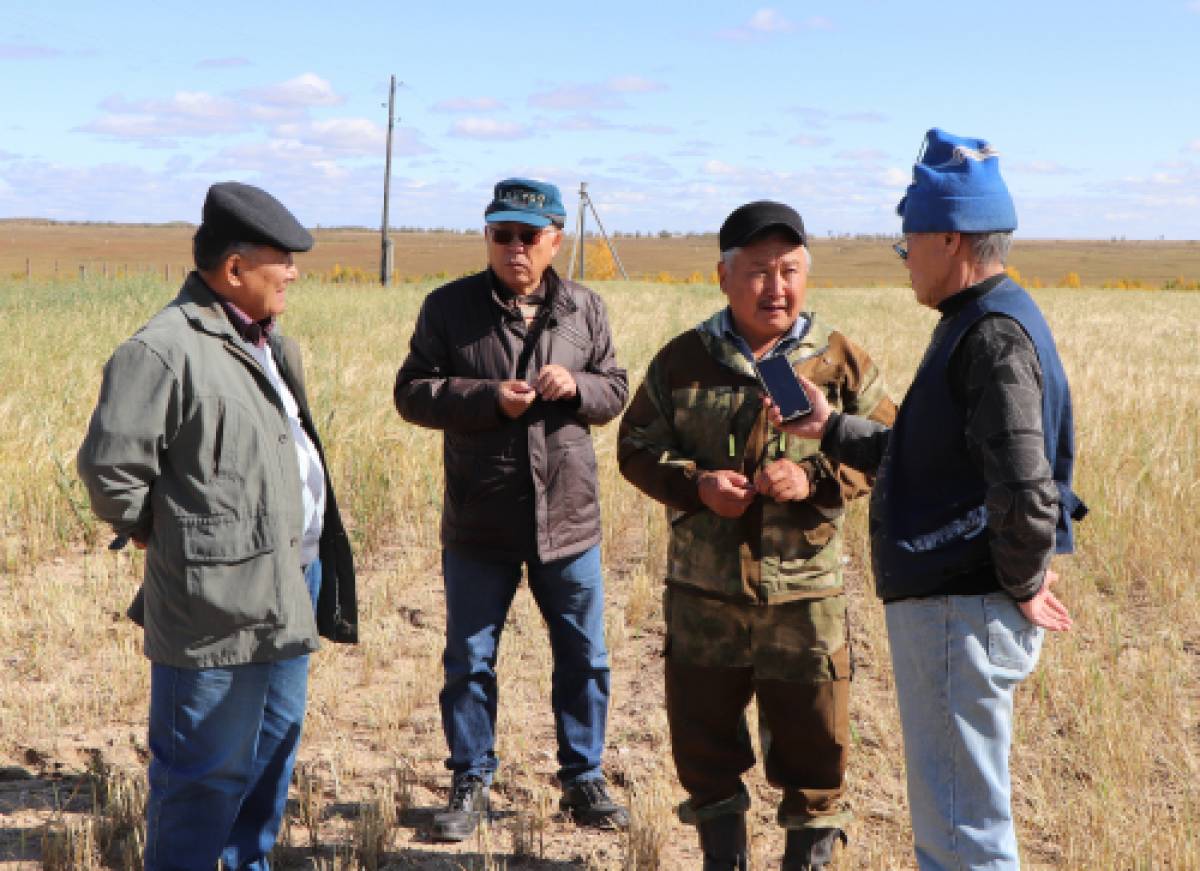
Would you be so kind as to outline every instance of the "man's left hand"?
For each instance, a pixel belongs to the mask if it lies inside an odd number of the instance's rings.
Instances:
[[[1024,616],[1033,624],[1051,631],[1066,631],[1071,628],[1073,621],[1066,606],[1050,591],[1050,587],[1058,580],[1058,574],[1047,567],[1042,588],[1031,600],[1016,603]]]
[[[777,502],[802,501],[808,498],[811,492],[809,476],[803,468],[788,459],[777,459],[759,470],[754,479],[755,490],[760,494],[772,498]]]
[[[569,371],[559,364],[548,364],[540,370],[534,383],[534,387],[541,398],[548,401],[574,398],[577,393],[577,385],[575,379]]]

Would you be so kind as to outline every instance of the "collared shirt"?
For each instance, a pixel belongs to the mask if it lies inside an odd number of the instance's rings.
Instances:
[[[314,444],[305,431],[299,415],[298,403],[282,377],[266,340],[268,333],[276,326],[274,317],[254,321],[232,302],[213,291],[246,349],[260,364],[283,404],[296,448],[299,475],[302,485],[302,501],[304,512],[304,528],[301,543],[301,563],[306,566],[318,558],[320,537],[322,532],[326,496],[323,464]]]
[[[273,316],[258,321],[254,321],[233,303],[213,290],[214,295],[224,310],[235,330],[245,342],[260,348],[264,346],[268,335],[275,328],[275,320]]]
[[[546,275],[543,276],[537,287],[525,294],[519,295],[514,292],[489,269],[490,277],[498,299],[510,310],[515,314],[520,315],[524,326],[528,329],[536,319],[546,301],[548,294],[548,283]]]
[[[811,320],[807,314],[801,313],[788,331],[763,355],[761,359],[767,359],[786,353],[801,341],[810,328]],[[753,366],[757,361],[747,342],[737,331],[732,316],[731,310],[728,306],[720,313],[720,324],[721,336],[732,342]]]

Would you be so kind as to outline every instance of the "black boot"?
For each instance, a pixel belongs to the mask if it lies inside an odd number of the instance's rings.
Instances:
[[[454,775],[446,809],[434,815],[431,828],[431,835],[437,841],[458,842],[466,839],[474,832],[484,814],[488,813],[489,801],[488,788],[481,779],[475,776]]]
[[[825,871],[831,867],[834,844],[839,838],[844,845],[848,840],[845,834],[840,828],[804,828],[800,829],[788,829],[786,837],[786,844],[782,864],[782,871]]]
[[[747,847],[747,831],[744,813],[724,814],[699,823],[697,828],[704,857],[703,871],[744,871],[748,868]]]

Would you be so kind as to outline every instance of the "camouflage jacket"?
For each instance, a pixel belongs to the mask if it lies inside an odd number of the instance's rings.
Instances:
[[[842,588],[840,531],[845,502],[868,492],[872,478],[845,466],[831,464],[816,442],[783,434],[771,428],[761,405],[763,390],[750,361],[720,332],[720,314],[670,341],[652,360],[644,381],[621,422],[618,455],[620,470],[631,483],[667,507],[671,530],[666,583],[728,601],[767,604],[837,595]],[[824,388],[834,408],[886,423],[893,421],[896,407],[886,393],[877,369],[866,351],[810,313],[811,325],[798,343],[785,353],[797,371]],[[781,503],[759,496],[740,518],[723,518],[706,509],[697,492],[699,472],[724,468],[739,471],[752,478],[762,465],[786,457],[804,468],[813,483],[813,492],[805,501]]]

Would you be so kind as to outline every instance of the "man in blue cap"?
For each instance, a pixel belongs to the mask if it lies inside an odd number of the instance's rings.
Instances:
[[[497,695],[495,664],[500,634],[525,567],[531,591],[548,627],[554,663],[551,703],[556,725],[562,810],[583,825],[625,827],[629,814],[609,796],[601,768],[609,700],[610,671],[604,635],[599,492],[590,429],[619,415],[627,396],[627,376],[616,360],[604,305],[597,293],[560,277],[550,264],[560,248],[566,213],[555,185],[516,177],[498,183],[484,215],[488,269],[433,290],[424,302],[394,391],[395,406],[406,421],[443,431],[445,486],[441,534],[447,620],[441,710],[453,778],[446,810],[433,818],[432,835],[440,840],[459,841],[469,836],[488,807],[488,788],[499,763],[495,750]]]
[[[1050,589],[1058,577],[1049,565],[1053,554],[1073,551],[1072,523],[1087,512],[1071,488],[1074,440],[1069,386],[1048,325],[1032,298],[1006,275],[1004,265],[1017,222],[1012,200],[1001,177],[997,152],[985,141],[929,130],[904,199],[898,205],[906,241],[894,246],[908,268],[917,301],[942,313],[893,428],[831,410],[822,392],[806,384],[815,412],[800,424],[782,424],[776,410],[772,421],[788,432],[821,439],[821,449],[844,464],[878,474],[871,502],[871,547],[877,591],[884,603],[905,747],[909,799],[917,861],[922,871],[966,868],[1019,869],[1008,766],[1015,687],[1035,668],[1045,631],[1068,631],[1072,617]]]
[[[144,652],[151,661],[149,729],[150,760],[145,863],[147,871],[212,870],[220,859],[224,868],[265,871],[281,823],[305,712],[309,654],[318,647],[318,635],[343,643],[358,640],[353,561],[308,402],[298,345],[275,329],[296,271],[292,253],[312,248],[312,236],[276,198],[254,186],[228,181],[210,187],[193,245],[195,266],[176,298],[117,349],[105,367],[99,400],[76,462],[95,511],[118,535],[114,548],[131,540],[146,553],[144,583],[128,615],[144,628]]]

